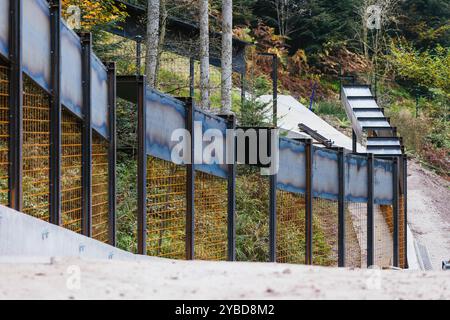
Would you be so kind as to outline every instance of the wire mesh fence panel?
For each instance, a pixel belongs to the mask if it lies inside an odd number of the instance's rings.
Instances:
[[[172,163],[152,157],[148,157],[147,196],[147,255],[175,259],[185,259],[186,255],[186,170],[185,166],[176,165]]]
[[[23,212],[37,218],[47,221],[49,221],[49,170],[50,160],[49,156],[50,148],[50,112],[49,97],[44,91],[31,81],[28,77],[24,76],[23,115],[23,179],[22,183],[23,187]]]
[[[246,166],[239,166],[236,182],[236,210],[237,214],[236,227],[236,257],[238,261],[244,261],[265,262],[269,261],[269,177],[260,175],[259,169]]]
[[[109,194],[108,159],[108,142],[95,132],[92,141],[92,237],[96,240],[107,243],[109,239]]]
[[[9,189],[8,185],[9,173],[9,86],[8,67],[0,65],[0,205],[8,206],[9,202],[9,195],[8,197]]]
[[[345,231],[346,229],[345,238],[345,255],[346,267],[350,267],[361,268],[367,266],[367,205],[364,203],[358,203],[346,202],[345,207]]]
[[[158,74],[158,89],[165,93],[180,97],[187,97],[191,96],[191,88],[193,91],[193,97],[197,105],[201,105],[201,75],[200,62],[197,60],[192,60],[187,56],[182,56],[172,52],[164,51],[161,55]],[[221,68],[210,64],[209,69],[209,100],[211,109],[221,109],[221,91],[222,79]],[[239,106],[241,102],[241,94],[240,90],[241,82],[240,75],[233,71],[233,81],[232,98],[234,106]],[[191,72],[191,67],[193,68]]]
[[[62,152],[61,165],[61,212],[62,226],[70,230],[78,233],[82,233],[82,125],[81,121],[72,115],[67,110],[63,110],[62,114],[61,129]]]
[[[227,222],[228,222],[227,216],[228,210],[227,180],[212,175],[197,171],[195,178],[195,259],[204,260],[208,260],[223,261],[227,260],[228,228]]]
[[[399,267],[401,268],[405,268],[407,267],[406,262],[406,246],[405,231],[406,225],[405,221],[404,208],[405,204],[404,197],[402,194],[399,199]]]
[[[401,196],[399,200],[398,226],[398,239],[399,267],[403,268],[406,267],[405,262],[406,249],[405,246],[405,223],[404,214],[402,209],[404,204],[403,198]],[[381,205],[379,207],[382,215],[388,228],[390,238],[391,238],[393,242],[394,226],[394,211],[392,205]],[[393,252],[390,265],[393,266]],[[393,251],[393,249],[390,250]]]
[[[319,198],[313,198],[313,265],[329,266],[338,267],[338,202]]]
[[[277,228],[276,232],[277,254],[277,262],[280,263],[301,264],[305,264],[306,239],[305,234],[305,199],[304,195],[296,194],[280,190],[277,190]]]
[[[393,265],[393,239],[391,230],[388,222],[385,217],[385,214],[383,214],[382,206],[375,205],[374,210],[374,260],[374,265],[381,267],[388,267]],[[386,208],[383,210],[386,211]]]
[[[158,77],[158,88],[160,91],[180,97],[190,97],[190,58],[166,51],[161,53]]]

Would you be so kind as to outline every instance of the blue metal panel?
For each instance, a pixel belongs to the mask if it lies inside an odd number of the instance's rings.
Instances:
[[[0,0],[0,54],[4,56],[6,59],[9,55],[9,4],[10,0]]]
[[[50,14],[48,4],[45,0],[26,0],[23,6],[23,62],[23,68],[25,73],[45,90],[50,91],[50,57],[51,53],[50,30]]]
[[[172,142],[172,134],[178,129],[186,129],[186,112],[184,104],[180,101],[151,89],[147,89],[146,96],[146,103],[147,113],[146,125],[147,129],[146,136],[146,150],[147,154],[167,161],[172,161],[171,155],[173,147],[180,142],[177,140]],[[188,141],[188,137],[183,135],[183,141]],[[177,139],[179,137],[173,137]]]
[[[351,202],[355,202],[366,203],[368,200],[368,171],[367,160],[365,157],[353,155],[346,155],[345,160],[345,180],[346,200]]]
[[[108,77],[107,70],[97,57],[93,53],[91,56],[91,79],[92,91],[91,95],[92,121],[92,126],[94,130],[95,130],[105,138],[109,140],[108,125]]]
[[[393,194],[393,162],[388,160],[375,159],[374,164],[374,203],[382,205],[388,205],[392,204],[394,199]]]
[[[228,167],[226,163],[226,136],[227,124],[224,119],[206,113],[200,110],[195,110],[194,115],[195,127],[201,125],[202,130],[195,131],[194,135],[195,139],[196,164],[195,169],[213,175],[223,178],[227,178],[228,172]],[[212,143],[212,139],[214,144],[218,147],[214,152],[219,152],[222,154],[212,154],[210,149],[205,149]]]
[[[62,104],[77,116],[82,117],[82,107],[83,103],[82,86],[82,69],[81,46],[79,37],[63,22],[61,24],[61,56],[63,57],[61,63],[61,98]]]
[[[280,138],[279,153],[279,169],[277,179],[277,188],[289,192],[301,194],[305,194],[306,190],[306,163],[305,144],[285,138]]]
[[[313,165],[313,195],[316,197],[331,200],[338,200],[339,192],[339,177],[338,154],[336,151],[319,148],[314,148]]]

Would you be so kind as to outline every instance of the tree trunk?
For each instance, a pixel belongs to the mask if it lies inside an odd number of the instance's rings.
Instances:
[[[200,83],[201,103],[201,107],[205,109],[210,109],[209,82],[209,20],[209,5],[208,0],[200,0],[199,13],[200,37]]]
[[[230,113],[232,106],[232,39],[233,17],[233,4],[232,0],[222,0],[222,21],[223,19],[222,28],[222,86],[222,111],[225,113]]]
[[[146,64],[146,72],[148,85],[153,88],[156,86],[156,78],[158,60],[159,38],[160,6],[160,0],[148,0],[147,27],[147,32],[146,41],[147,45]]]
[[[160,30],[159,35],[158,54],[155,77],[155,88],[158,84],[158,79],[161,62],[162,52],[163,54],[164,48],[166,35],[167,21],[168,16],[167,5],[167,0],[160,0]]]

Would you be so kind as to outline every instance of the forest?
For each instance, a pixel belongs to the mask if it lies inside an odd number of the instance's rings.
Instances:
[[[259,53],[274,53],[278,59],[278,94],[290,94],[306,105],[312,104],[313,111],[342,132],[351,133],[351,125],[339,99],[341,79],[349,77],[357,82],[373,84],[379,103],[385,110],[403,138],[408,154],[447,179],[450,175],[450,2],[442,0],[233,0],[233,36],[248,43],[247,54],[247,81],[244,85],[239,77],[232,76],[229,105],[241,124],[254,125],[270,121],[264,117],[266,106],[258,102],[257,95],[272,94],[271,63]],[[222,0],[127,0],[131,4],[147,9],[150,16],[151,9],[157,7],[159,22],[153,41],[142,39],[142,70],[136,70],[136,45],[134,41],[123,40],[105,31],[125,20],[127,13],[121,1],[63,0],[63,11],[70,23],[73,5],[81,9],[81,24],[76,28],[93,32],[96,51],[102,59],[117,61],[119,74],[146,73],[151,84],[162,91],[178,96],[189,95],[189,87],[179,85],[188,81],[189,58],[178,56],[164,50],[166,37],[170,30],[167,22],[171,17],[204,29],[205,21],[210,32],[222,32],[224,25]],[[119,148],[119,246],[135,252],[135,199],[136,153],[135,136],[136,112],[126,102],[119,102],[118,113]],[[208,53],[201,39],[182,39],[200,51],[195,54],[200,58],[195,65],[199,90],[195,94],[200,106],[207,108],[224,108],[224,101],[220,89],[222,85],[220,68],[210,68],[209,75],[205,79],[204,57],[220,50],[220,44],[210,39]],[[256,221],[260,221],[267,204],[240,190],[237,195],[237,207],[247,211],[238,226],[243,234],[263,233],[268,224],[255,228]],[[238,259],[264,260],[266,247],[263,243],[248,247],[246,238],[239,238],[237,243]],[[256,189],[263,194],[264,188],[260,182],[244,177],[236,182],[242,186],[238,190]],[[251,99],[241,100],[241,88],[251,93]],[[375,17],[371,8],[379,8],[379,16]],[[368,22],[372,18],[377,27],[373,29]]]

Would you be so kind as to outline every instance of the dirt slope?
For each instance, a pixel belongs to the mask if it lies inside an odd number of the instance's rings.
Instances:
[[[408,211],[409,217],[408,221],[415,238],[421,243],[427,247],[434,270],[440,270],[442,260],[450,260],[450,183],[444,179],[424,168],[415,162],[410,162],[408,168]]]
[[[432,272],[353,270],[286,265],[238,263],[190,262],[178,262],[167,260],[132,262],[122,262],[116,261],[102,262],[75,260],[62,260],[54,263],[38,263],[0,264],[0,299],[146,299],[334,299],[450,299],[450,276],[444,272]],[[80,274],[78,283],[76,275],[78,269]]]

